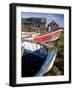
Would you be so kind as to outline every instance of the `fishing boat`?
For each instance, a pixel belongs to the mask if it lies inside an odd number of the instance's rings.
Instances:
[[[54,31],[47,34],[43,35],[40,36],[40,33],[32,32],[23,32],[22,35],[22,40],[30,40],[38,42],[50,42],[55,41],[60,38],[60,36],[63,31],[63,29],[59,29],[59,30]]]
[[[22,77],[26,77],[39,76],[43,76],[46,72],[50,71],[50,70],[52,67],[54,63],[57,53],[57,49],[54,48],[49,46],[48,47],[45,45],[41,44],[41,43],[29,40],[26,40],[22,41],[22,70],[21,68],[22,72],[22,75],[21,73]]]

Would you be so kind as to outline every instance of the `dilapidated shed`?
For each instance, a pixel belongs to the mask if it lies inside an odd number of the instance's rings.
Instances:
[[[21,19],[22,25],[22,32],[39,32],[42,36],[42,34],[46,34],[47,33],[46,28],[46,21],[47,23],[46,18],[35,18],[29,17],[31,18],[23,18]]]

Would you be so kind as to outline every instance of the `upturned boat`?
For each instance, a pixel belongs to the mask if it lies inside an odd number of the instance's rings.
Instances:
[[[22,66],[22,75],[21,73],[22,77],[26,77],[39,76],[43,76],[46,72],[50,71],[50,70],[53,66],[57,53],[57,49],[53,48],[54,47],[44,45],[38,42],[28,40],[24,40],[23,42],[22,40],[22,64],[21,62]]]

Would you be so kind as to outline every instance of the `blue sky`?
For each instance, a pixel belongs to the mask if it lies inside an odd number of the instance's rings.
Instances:
[[[31,12],[33,13],[29,12],[22,12],[21,14],[21,18],[27,18],[31,17],[40,18],[46,18],[47,22],[47,24],[54,20],[54,21],[58,23],[59,27],[63,27],[64,29],[64,14],[59,14],[47,13],[35,13]]]

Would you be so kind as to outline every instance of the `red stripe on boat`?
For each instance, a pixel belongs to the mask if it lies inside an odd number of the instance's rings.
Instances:
[[[41,36],[34,38],[32,39],[35,41],[39,42],[44,41],[55,36],[56,35],[58,35],[62,33],[63,29],[62,29],[55,31],[51,33]]]

